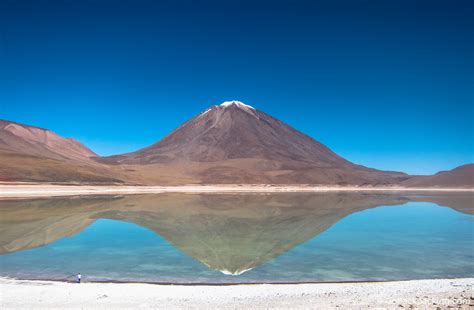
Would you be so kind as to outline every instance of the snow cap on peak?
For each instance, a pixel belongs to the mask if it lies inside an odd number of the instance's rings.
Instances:
[[[241,108],[249,108],[255,110],[252,106],[244,104],[243,102],[235,100],[231,100],[233,101],[227,101],[223,102],[220,106],[224,107],[228,107],[232,105],[235,105]]]

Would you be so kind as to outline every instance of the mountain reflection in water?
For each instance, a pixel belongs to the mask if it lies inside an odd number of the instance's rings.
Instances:
[[[432,202],[468,214],[474,214],[473,197],[470,193],[444,193],[440,194],[426,193],[362,193],[332,193],[308,194],[304,193],[250,194],[164,194],[117,196],[98,196],[21,200],[0,200],[0,253],[4,254],[44,246],[64,237],[77,234],[99,219],[111,219],[133,223],[157,233],[183,252],[213,270],[218,270],[225,274],[239,275],[265,262],[322,233],[334,224],[350,214],[379,206],[400,205],[412,201]]]

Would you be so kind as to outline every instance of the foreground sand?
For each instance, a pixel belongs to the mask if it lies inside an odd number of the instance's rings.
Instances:
[[[6,198],[23,197],[36,197],[57,196],[80,195],[103,194],[133,194],[156,193],[172,192],[191,193],[226,192],[242,193],[261,192],[319,192],[342,191],[415,191],[460,192],[474,192],[474,188],[416,188],[394,187],[334,187],[299,185],[288,185],[284,186],[278,185],[252,185],[248,184],[238,185],[196,185],[174,186],[112,186],[72,185],[32,184],[0,184],[0,197]]]
[[[89,309],[146,308],[217,309],[267,309],[271,308],[290,309],[358,309],[362,308],[395,309],[409,308],[432,309],[444,309],[455,308],[468,309],[474,305],[473,289],[474,279],[426,280],[403,281],[397,282],[311,284],[261,284],[251,285],[205,286],[164,285],[123,283],[84,283],[80,284],[45,281],[25,281],[0,278],[0,309],[33,309],[46,308],[51,309],[80,308]]]

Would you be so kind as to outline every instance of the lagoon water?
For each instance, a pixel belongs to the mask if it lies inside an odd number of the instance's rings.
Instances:
[[[76,273],[81,272],[85,281],[126,281],[192,283],[282,282],[355,281],[474,277],[474,218],[473,195],[469,193],[327,193],[309,194],[296,193],[290,194],[170,194],[115,196],[98,196],[0,201],[0,275],[24,279],[42,279],[73,280]]]

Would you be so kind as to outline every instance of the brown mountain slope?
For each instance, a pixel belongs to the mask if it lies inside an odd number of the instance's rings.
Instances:
[[[96,154],[76,140],[62,137],[49,130],[4,120],[0,120],[0,181],[54,182],[95,183],[111,183],[122,182],[121,177],[109,167],[98,163],[90,159],[93,156],[97,156]]]
[[[46,158],[57,159],[87,160],[91,157],[98,155],[76,140],[69,138],[64,138],[49,130],[37,127],[26,125],[4,120],[0,120],[0,149],[6,150],[11,152],[37,156]]]
[[[188,176],[200,183],[271,183],[275,184],[296,183],[353,185],[371,184],[376,185],[397,183],[408,178],[406,174],[381,171],[354,164],[342,158],[317,141],[270,116],[238,101],[230,101],[211,108],[188,121],[158,142],[151,146],[132,153],[101,158],[97,161],[110,164],[133,165],[154,165],[149,167],[159,176],[161,167],[186,167]]]
[[[0,181],[5,182],[37,182],[91,184],[102,184],[123,183],[123,177],[108,167],[103,165],[85,163],[80,161],[62,160],[53,159],[0,150]]]
[[[453,169],[448,171],[442,171],[430,176],[415,176],[403,182],[402,185],[412,187],[467,187],[471,188],[474,187],[474,164],[467,164]]]

